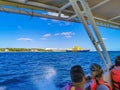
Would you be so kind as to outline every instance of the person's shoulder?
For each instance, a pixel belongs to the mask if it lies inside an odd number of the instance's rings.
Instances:
[[[105,85],[98,85],[96,90],[109,90],[109,88]]]

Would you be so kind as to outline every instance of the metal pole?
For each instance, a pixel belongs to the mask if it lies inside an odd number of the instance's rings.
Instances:
[[[100,50],[96,41],[95,40],[95,39],[90,31],[90,28],[89,30],[88,25],[83,15],[82,16],[82,12],[79,7],[76,0],[69,0],[71,3],[73,8],[77,15],[81,20],[84,26],[86,31],[88,34],[88,35],[96,49],[98,51],[101,58],[107,70],[108,70],[108,68],[104,58],[101,52],[100,51]]]
[[[83,8],[86,14],[89,19],[90,21],[91,19],[91,24],[95,33],[96,36],[100,43],[99,43],[104,53],[105,54],[108,61],[108,63],[111,67],[112,63],[109,57],[108,52],[107,52],[104,44],[102,40],[101,36],[98,31],[95,21],[92,14],[88,4],[86,1],[87,0],[78,0],[80,1]]]

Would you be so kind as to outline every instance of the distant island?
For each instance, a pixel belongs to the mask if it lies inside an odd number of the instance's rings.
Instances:
[[[49,50],[37,48],[0,48],[0,52],[52,52],[52,50]]]
[[[44,48],[46,49],[38,48],[0,48],[0,52],[65,52],[65,49],[61,49],[53,48]]]
[[[67,49],[69,48],[44,48],[46,49],[40,48],[0,48],[0,52],[87,52],[91,50],[89,49],[84,49],[78,46],[75,46],[72,48]]]

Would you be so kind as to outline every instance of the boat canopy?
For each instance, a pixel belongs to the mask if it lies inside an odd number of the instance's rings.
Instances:
[[[49,18],[61,20],[72,21],[77,22],[81,22],[81,21],[77,16],[73,9],[69,0],[0,0],[0,11],[10,12],[24,14],[32,16],[38,16],[45,18]],[[90,8],[97,25],[113,28],[120,29],[120,4],[120,0],[85,0],[88,4]],[[82,11],[83,14],[84,12],[84,10],[81,4],[81,3],[78,2],[79,6]],[[90,23],[88,18],[87,18],[85,14],[84,16],[89,24]]]
[[[0,0],[0,11],[3,12],[9,12],[34,16],[45,18],[49,18],[53,19],[69,21],[75,22],[79,22],[83,23],[83,25],[91,41],[95,47],[99,54],[107,70],[109,70],[108,67],[112,65],[112,63],[110,59],[107,51],[104,44],[101,36],[98,30],[97,25],[102,26],[110,28],[114,28],[118,30],[120,30],[120,0]],[[89,23],[92,27],[92,30],[89,26]],[[101,52],[102,51],[104,52]]]

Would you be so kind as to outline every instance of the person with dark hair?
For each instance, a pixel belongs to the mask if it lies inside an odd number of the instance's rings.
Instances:
[[[91,76],[92,78],[90,86],[91,89],[88,90],[112,90],[112,88],[108,83],[103,80],[103,75],[104,71],[103,70],[99,64],[93,63],[90,67]]]
[[[114,90],[120,90],[120,56],[117,56],[115,60],[115,65],[112,69],[111,72],[111,76]]]
[[[81,66],[80,65],[76,65],[72,67],[70,71],[71,81],[72,79],[72,85],[67,85],[66,90],[84,90],[85,79],[85,75],[83,70]]]

